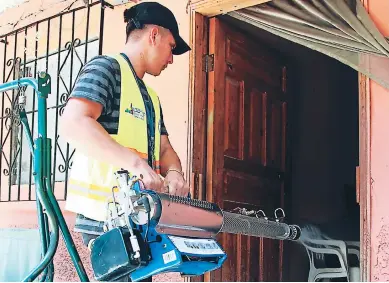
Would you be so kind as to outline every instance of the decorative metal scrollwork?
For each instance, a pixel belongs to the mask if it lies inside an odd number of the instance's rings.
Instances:
[[[64,111],[64,109],[68,100],[69,96],[69,94],[68,93],[64,93],[60,96],[60,100],[61,106],[59,108],[59,115],[62,116]]]
[[[56,29],[51,29],[51,35],[37,29],[39,24],[35,22],[36,28],[16,30],[5,37],[4,58],[0,61],[4,63],[2,69],[2,83],[10,82],[24,76],[35,77],[37,71],[43,68],[51,74],[51,78],[57,82],[53,84],[52,94],[48,99],[48,120],[49,124],[47,136],[53,138],[53,181],[67,182],[67,171],[72,168],[75,151],[67,142],[59,139],[58,130],[59,117],[63,115],[65,107],[73,88],[75,80],[87,60],[89,47],[86,42],[83,50],[84,38],[78,38],[68,41],[59,39],[59,45],[49,42],[52,34]],[[7,199],[0,197],[0,201],[13,201],[12,192],[18,182],[28,182],[30,188],[34,179],[32,175],[32,157],[24,141],[19,115],[21,110],[25,110],[29,121],[33,137],[36,137],[37,125],[37,111],[36,96],[24,96],[27,87],[21,86],[17,89],[1,93],[3,102],[0,106],[0,183],[4,184],[4,178],[9,191]],[[43,37],[47,37],[47,44],[50,48],[46,57],[38,57],[38,51],[43,49],[39,43]],[[31,56],[27,51],[35,48],[35,55]],[[58,62],[54,65],[51,59],[55,58],[58,53]],[[61,24],[57,29],[61,38],[62,28]],[[96,41],[96,39],[85,38],[88,43]],[[32,42],[28,43],[31,37],[30,30],[34,32]],[[94,54],[100,49],[93,49]],[[89,20],[86,27],[89,31]],[[23,53],[21,57],[14,56]],[[47,22],[48,26],[53,20]],[[53,66],[58,65],[58,70]],[[73,25],[73,31],[77,28]],[[58,52],[52,52],[54,48]],[[0,188],[3,196],[3,188]]]

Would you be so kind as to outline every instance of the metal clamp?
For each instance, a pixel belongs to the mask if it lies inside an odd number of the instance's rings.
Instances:
[[[18,98],[18,109],[21,110],[25,109],[26,103],[25,89],[26,87],[21,85],[19,81],[18,82],[18,89],[19,93]]]
[[[242,208],[238,207],[230,211],[232,212],[236,212],[243,215],[249,216],[254,214],[255,216],[256,212],[253,210],[250,211],[245,208]]]
[[[263,210],[258,210],[256,213],[256,217],[259,218],[265,218],[263,219],[268,220],[268,218]],[[258,215],[261,213],[263,215]]]
[[[286,216],[284,210],[281,208],[277,208],[274,212],[275,217],[275,221],[278,222],[282,222],[282,221],[285,217]],[[280,210],[282,214],[281,215],[280,217],[277,212],[279,212]]]
[[[234,209],[229,212],[236,212],[243,215],[250,216],[254,215],[255,217],[259,219],[260,218],[264,218],[262,219],[268,220],[268,218],[263,210],[253,211],[255,210],[247,210],[246,208],[242,208],[238,207]]]

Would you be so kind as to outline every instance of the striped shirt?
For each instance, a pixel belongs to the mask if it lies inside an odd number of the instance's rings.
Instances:
[[[79,98],[83,98],[102,104],[102,112],[100,116],[97,120],[109,134],[117,134],[119,123],[120,108],[121,86],[121,73],[119,64],[114,58],[107,56],[101,55],[93,58],[83,67],[76,81],[70,97]],[[149,165],[152,166],[152,157],[154,150],[155,116],[154,107],[143,80],[135,76],[143,98],[145,105],[147,125],[148,141],[148,147]],[[103,222],[99,222],[85,217],[79,214],[76,219],[75,231],[89,234],[98,235],[103,234]],[[161,119],[161,135],[168,135],[163,119],[162,109],[160,107]],[[125,54],[121,54],[126,60],[135,74],[129,58]]]
[[[121,87],[121,77],[120,66],[116,59],[108,56],[101,55],[93,58],[83,67],[77,79],[70,97],[74,97],[85,98],[100,103],[103,107],[101,115],[97,120],[109,134],[117,134],[119,122]],[[155,120],[154,111],[152,103],[143,80],[136,76],[136,78],[146,105],[146,111],[148,115],[148,118],[154,118],[146,120],[151,122]],[[161,110],[161,135],[168,135],[163,119],[162,108]],[[129,64],[132,66],[127,56],[122,54]],[[153,125],[155,123],[147,123]]]

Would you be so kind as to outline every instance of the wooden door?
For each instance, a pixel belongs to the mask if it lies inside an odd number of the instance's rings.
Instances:
[[[287,118],[286,69],[277,56],[267,51],[259,44],[239,32],[234,30],[217,18],[212,18],[210,22],[209,45],[209,52],[214,55],[214,69],[208,74],[208,126],[207,149],[207,200],[215,202],[224,210],[228,211],[238,207],[257,210],[262,209],[268,216],[273,217],[275,208],[283,207],[284,180],[286,153],[286,136]],[[218,238],[229,257],[221,269],[211,273],[207,279],[213,281],[280,281],[282,272],[282,242],[274,240],[228,234],[223,234]]]

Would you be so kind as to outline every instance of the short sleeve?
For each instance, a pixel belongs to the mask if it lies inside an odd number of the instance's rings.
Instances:
[[[112,110],[112,105],[116,84],[114,67],[109,57],[105,56],[97,56],[84,65],[77,79],[70,97],[86,98],[92,101],[100,103],[103,107],[102,114],[109,114]]]
[[[168,135],[168,133],[164,122],[162,108],[160,104],[160,108],[161,124],[161,135]]]

